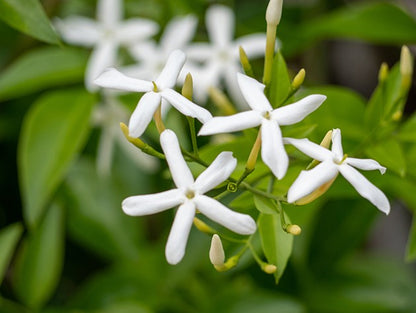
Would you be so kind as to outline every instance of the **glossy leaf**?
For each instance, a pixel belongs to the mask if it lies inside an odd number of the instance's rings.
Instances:
[[[38,0],[0,0],[0,19],[1,19],[12,27],[20,31],[36,38],[42,41],[53,44],[59,44],[59,38],[53,28],[40,3]]]
[[[270,96],[270,102],[273,107],[277,107],[283,104],[283,102],[287,97],[290,91],[291,86],[291,82],[289,76],[285,60],[279,51],[275,56],[273,62],[272,75],[269,92]]]
[[[5,228],[0,231],[0,284],[1,284],[8,266],[12,257],[23,230],[22,225],[19,223],[13,224]]]
[[[393,171],[399,175],[403,177],[406,173],[406,161],[403,150],[400,144],[396,140],[392,139],[381,142],[376,145],[368,147],[365,152],[369,157],[378,161],[382,165]]]
[[[70,48],[46,47],[33,50],[22,56],[18,59],[0,74],[0,101],[19,97],[51,87],[54,87],[83,81],[84,72],[87,60],[87,53],[81,50]]]
[[[18,160],[21,192],[23,196],[24,217],[28,225],[33,228],[38,224],[42,217],[46,204],[63,178],[71,162],[83,146],[88,134],[91,110],[95,100],[93,96],[81,90],[66,90],[48,94],[38,100],[32,107],[25,118],[20,136],[18,155]]]

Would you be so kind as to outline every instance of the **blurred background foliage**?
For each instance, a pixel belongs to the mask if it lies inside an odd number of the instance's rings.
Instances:
[[[411,86],[408,99],[400,97],[400,76],[398,65],[401,45],[416,45],[416,10],[414,1],[286,0],[278,35],[291,78],[302,66],[307,72],[306,86],[300,94],[316,92],[329,96],[327,102],[306,120],[302,129],[285,130],[306,135],[318,142],[329,128],[342,127],[345,147],[361,156],[373,157],[390,169],[384,177],[371,179],[392,199],[393,208],[390,217],[384,217],[342,180],[338,179],[325,196],[307,206],[285,208],[292,221],[302,226],[303,233],[294,240],[293,253],[278,285],[251,260],[242,260],[237,268],[225,273],[217,273],[208,261],[209,237],[193,230],[183,263],[174,267],[167,264],[162,253],[173,215],[171,211],[155,216],[132,218],[121,213],[120,204],[126,196],[160,191],[169,185],[163,164],[154,176],[133,164],[118,146],[110,177],[102,177],[96,172],[95,155],[100,129],[90,127],[90,118],[98,97],[85,91],[83,81],[88,51],[66,46],[49,26],[48,18],[77,15],[94,16],[96,0],[60,0],[30,1],[0,0],[1,19],[0,28],[0,188],[0,274],[1,284],[0,313],[36,312],[53,313],[228,312],[342,313],[347,312],[416,312],[416,281],[413,265],[404,262],[416,259],[416,223],[410,229],[410,221],[416,206],[416,143],[415,88]],[[214,2],[206,0],[125,0],[126,17],[146,17],[156,21],[163,27],[173,16],[194,13],[200,18],[196,41],[208,40],[203,26],[205,10]],[[232,7],[237,15],[236,36],[265,31],[264,17],[267,1],[236,0],[216,2]],[[383,61],[393,68],[385,83],[386,93],[374,92],[378,82],[378,69]],[[292,167],[276,192],[284,192],[302,167]],[[255,206],[254,200],[241,197],[232,200],[233,208]],[[381,102],[394,105],[384,116],[376,116]],[[263,60],[254,60],[254,74],[261,76]],[[201,152],[208,160],[218,152],[207,149]],[[230,148],[237,156],[244,140]],[[125,102],[130,106],[138,100],[125,95]],[[405,113],[393,120],[396,111]],[[173,111],[171,122],[178,123]]]

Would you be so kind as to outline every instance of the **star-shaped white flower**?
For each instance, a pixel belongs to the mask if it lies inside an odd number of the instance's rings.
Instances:
[[[302,171],[290,188],[288,192],[288,202],[292,203],[306,196],[327,182],[333,179],[339,173],[345,177],[357,191],[361,196],[367,199],[381,211],[387,214],[390,212],[390,204],[384,193],[371,183],[360,173],[355,168],[363,170],[379,170],[381,174],[385,174],[386,168],[380,165],[377,161],[370,159],[362,159],[352,158],[344,156],[341,140],[341,133],[339,129],[334,129],[332,135],[332,151],[321,146],[311,142],[307,139],[301,139],[285,138],[284,141],[294,146],[301,151],[312,158],[321,162],[321,163],[312,169],[307,171]]]
[[[288,166],[289,161],[284,146],[280,126],[294,124],[302,120],[309,114],[318,108],[327,97],[323,95],[311,95],[297,102],[275,109],[273,109],[263,92],[265,86],[254,79],[238,72],[238,84],[243,95],[252,110],[239,113],[230,116],[220,117],[214,117],[203,125],[198,135],[208,135],[238,131],[258,126],[260,125],[261,137],[261,154],[263,162],[268,166],[276,177],[280,179],[285,176]]]
[[[185,61],[185,54],[179,50],[175,50],[170,55],[165,66],[158,78],[154,81],[147,81],[129,77],[125,75],[113,68],[108,69],[101,74],[95,81],[96,84],[102,87],[135,92],[146,92],[141,98],[129,121],[129,128],[130,136],[134,137],[138,137],[142,135],[160,104],[162,99],[167,101],[179,111],[185,115],[196,118],[202,123],[206,122],[213,117],[207,110],[190,101],[174,90],[177,78]]]
[[[212,220],[237,233],[244,235],[253,234],[256,229],[256,222],[248,215],[234,212],[216,200],[205,195],[204,194],[226,180],[236,167],[237,162],[230,152],[221,152],[210,166],[195,180],[192,175],[181,153],[177,138],[174,132],[167,129],[160,135],[160,141],[174,182],[177,188],[155,194],[134,196],[125,199],[122,204],[123,211],[128,215],[139,216],[157,213],[179,205],[168,239],[165,252],[167,260],[170,264],[176,264],[181,261],[185,253],[186,244],[196,211],[197,210]]]
[[[204,62],[205,64],[202,70],[198,70],[198,67],[190,65],[187,69],[195,78],[195,96],[199,101],[203,101],[206,97],[209,87],[213,86],[218,87],[222,79],[225,79],[227,89],[234,99],[241,100],[241,94],[237,85],[235,73],[240,71],[239,46],[242,46],[249,58],[263,56],[265,52],[266,39],[266,35],[258,33],[244,36],[233,41],[234,35],[235,19],[233,11],[228,7],[221,5],[213,5],[207,10],[206,17],[206,26],[209,38],[212,43],[195,43],[186,50],[189,60],[199,63]]]
[[[63,20],[57,20],[55,25],[65,41],[69,43],[90,47],[94,47],[93,51],[88,63],[85,78],[85,83],[87,88],[92,91],[98,89],[93,83],[94,80],[105,68],[116,65],[117,57],[117,50],[120,45],[127,46],[150,37],[157,33],[159,25],[149,19],[135,18],[122,21],[123,11],[122,0],[99,0],[97,6],[97,21],[85,17],[77,16],[69,17]]]

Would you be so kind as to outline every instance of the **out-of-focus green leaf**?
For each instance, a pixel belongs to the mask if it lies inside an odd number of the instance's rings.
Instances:
[[[365,151],[367,155],[371,158],[376,160],[384,166],[398,174],[403,177],[405,176],[406,172],[406,160],[401,146],[396,140],[392,139],[381,142],[376,145],[368,147]]]
[[[232,306],[231,310],[226,311],[232,313],[252,313],[256,312],[267,313],[274,313],[278,312],[291,313],[305,313],[306,309],[298,302],[288,297],[281,295],[256,294],[252,295],[244,295],[244,298],[239,299],[239,301]]]
[[[29,310],[24,306],[17,303],[11,301],[7,299],[3,298],[0,297],[0,312],[5,313],[29,313]]]
[[[286,63],[283,57],[279,51],[275,56],[273,62],[272,75],[269,92],[270,96],[270,100],[272,107],[276,107],[282,104],[287,97],[290,91],[291,86],[291,82],[289,77],[287,68]]]
[[[293,236],[285,232],[282,228],[280,218],[280,214],[272,215],[260,213],[258,221],[258,224],[261,241],[264,253],[269,264],[276,265],[277,269],[274,275],[277,283],[284,272],[287,263],[292,251],[293,240]],[[289,224],[290,222],[286,215],[286,220]]]
[[[21,223],[16,223],[18,224],[13,224],[5,228],[0,231],[0,285],[1,283],[10,261],[23,230]]]
[[[0,101],[19,97],[41,90],[48,88],[82,81],[87,60],[87,52],[72,48],[46,47],[31,51],[21,57],[0,74]]]
[[[414,113],[403,125],[400,129],[397,135],[397,136],[400,141],[407,142],[416,143],[416,113]]]
[[[14,289],[19,299],[26,305],[31,308],[38,308],[43,306],[49,299],[52,295],[58,283],[63,263],[64,247],[64,210],[60,205],[54,204],[49,209],[40,227],[34,232],[30,234],[28,239],[24,242],[17,258],[14,280]]]
[[[416,259],[416,219],[414,216],[413,221],[409,235],[409,238],[407,243],[406,256],[406,260],[410,262],[411,261],[415,261]]]
[[[12,27],[18,30],[45,42],[53,44],[59,44],[59,38],[54,30],[39,1],[37,0],[0,0],[0,18]]]
[[[18,160],[21,192],[23,196],[24,212],[24,217],[28,225],[33,228],[38,224],[42,217],[47,202],[59,184],[71,162],[82,147],[87,137],[91,111],[95,100],[94,97],[82,90],[65,90],[48,94],[38,100],[27,114],[24,121],[20,137],[18,153]]]

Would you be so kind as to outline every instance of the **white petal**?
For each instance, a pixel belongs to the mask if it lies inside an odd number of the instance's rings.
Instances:
[[[302,139],[286,138],[286,136],[283,140],[285,144],[290,144],[292,145],[305,154],[318,161],[332,160],[333,155],[330,150],[327,149],[306,139]]]
[[[198,193],[203,194],[217,186],[226,180],[231,174],[234,170],[237,164],[237,160],[232,156],[232,152],[225,151],[227,152],[221,152],[206,170],[203,171],[195,181],[194,187]]]
[[[153,61],[157,60],[159,58],[155,58],[155,55],[159,56],[159,48],[155,41],[144,41],[146,42],[142,42],[129,46],[129,51],[133,58],[139,61],[145,62],[150,59]]]
[[[112,29],[117,26],[118,22],[122,19],[123,13],[122,0],[99,0],[97,4],[97,19],[107,28]]]
[[[204,195],[200,195],[194,198],[194,203],[196,204],[196,208],[203,214],[212,220],[225,227],[235,232],[240,234],[245,235],[253,234],[256,230],[256,224],[252,217],[246,214],[235,212],[231,210],[216,200],[211,198]]]
[[[236,40],[235,43],[237,47],[242,46],[248,57],[251,58],[259,57],[264,56],[265,52],[266,42],[266,35],[261,33],[257,33],[259,34],[253,34],[241,37]]]
[[[234,23],[235,25],[234,15],[233,11],[229,8],[225,6],[221,5],[212,5],[208,10],[206,14],[206,25],[209,37],[212,42],[217,46],[221,47],[225,47],[232,41],[234,34]]]
[[[87,67],[85,77],[85,82],[88,90],[92,91],[99,90],[95,83],[95,79],[107,68],[115,65],[116,59],[117,48],[114,42],[110,41],[104,41],[99,44],[93,51],[90,57]]]
[[[163,131],[160,137],[160,142],[163,150],[165,154],[166,158],[171,174],[176,186],[179,188],[186,188],[192,186],[194,180],[192,175],[181,153],[179,143],[175,133],[171,130],[167,129]]]
[[[175,85],[180,72],[185,62],[186,58],[185,54],[179,50],[174,50],[169,56],[165,66],[156,81],[156,84],[161,91],[167,88],[173,88]]]
[[[202,62],[206,61],[213,57],[214,55],[214,50],[212,46],[210,45],[211,44],[198,42],[199,43],[194,43],[185,49],[188,59],[195,61]]]
[[[104,71],[100,76],[95,79],[94,83],[100,87],[117,89],[120,90],[136,92],[143,92],[152,91],[154,87],[152,83],[148,81],[132,78],[125,75],[113,68],[109,68]]]
[[[285,150],[284,147],[281,131],[278,124],[274,121],[268,120],[263,120],[261,128],[261,137],[262,141],[261,146],[261,154],[263,162],[268,166],[273,173],[278,179],[282,179],[285,175],[289,164],[289,159]]]
[[[97,170],[99,174],[105,177],[110,175],[113,156],[115,135],[114,130],[110,127],[103,127],[101,131],[101,135],[99,139],[98,146],[96,165],[97,165]]]
[[[244,98],[237,81],[237,72],[239,71],[239,67],[235,64],[229,62],[222,72],[225,77],[225,81],[228,93],[229,93],[231,97],[239,108],[242,109],[248,109],[248,106]]]
[[[129,215],[135,216],[139,216],[152,214],[160,212],[176,206],[180,204],[183,200],[183,192],[177,189],[170,190],[154,194],[133,196],[125,199],[122,203],[122,208],[125,213]]]
[[[115,35],[118,41],[119,42],[125,45],[130,45],[138,41],[146,39],[156,34],[159,29],[159,25],[151,20],[139,18],[130,19],[125,21],[119,26]]]
[[[209,135],[223,133],[233,132],[251,128],[255,127],[260,125],[263,118],[258,112],[254,111],[247,111],[239,113],[233,115],[220,117],[214,117],[205,123],[201,128],[198,135]]]
[[[143,95],[133,113],[130,118],[129,123],[129,132],[131,137],[139,137],[143,134],[151,120],[161,101],[161,96],[157,93],[149,92]]]
[[[102,32],[97,23],[93,20],[88,18],[76,16],[72,16],[64,19],[55,19],[54,24],[64,40],[65,41],[72,44],[75,44],[89,47],[95,45],[99,40],[102,35]]]
[[[385,214],[389,214],[390,210],[390,204],[387,198],[382,191],[375,186],[370,182],[360,173],[352,167],[346,164],[342,164],[339,168],[339,170],[344,177],[348,180],[361,196],[367,199],[381,211],[385,213]]]
[[[167,25],[160,40],[160,44],[163,50],[167,52],[171,52],[175,49],[180,49],[184,47],[194,36],[196,29],[198,21],[197,16],[191,14],[181,17],[177,17],[171,20]]]
[[[379,170],[381,174],[385,174],[386,168],[382,166],[376,161],[372,159],[363,159],[353,158],[347,157],[345,161],[344,162],[354,167],[358,168],[362,170]]]
[[[310,95],[294,103],[275,109],[272,114],[273,119],[277,121],[281,125],[289,125],[297,123],[304,119],[306,116],[316,110],[325,100],[327,96],[319,95]]]
[[[332,136],[332,151],[338,161],[342,160],[343,156],[343,149],[342,144],[341,133],[340,129],[333,129]]]
[[[207,110],[199,106],[186,98],[177,92],[171,89],[165,89],[159,94],[165,99],[173,106],[184,115],[196,118],[202,123],[204,123],[211,119],[212,117],[211,113]]]
[[[327,161],[319,164],[311,170],[301,172],[295,181],[291,186],[288,191],[288,202],[292,203],[308,195],[321,186],[332,179],[337,175],[338,171],[338,167],[331,161]]]
[[[187,201],[178,208],[168,239],[165,251],[165,255],[167,260],[169,264],[175,265],[181,261],[185,253],[186,246],[189,234],[192,226],[195,213],[195,204],[191,201]]]
[[[270,103],[264,94],[264,88],[265,86],[256,80],[250,77],[240,73],[237,73],[237,78],[240,89],[245,99],[250,107],[254,110],[261,112],[271,111],[272,109]]]

